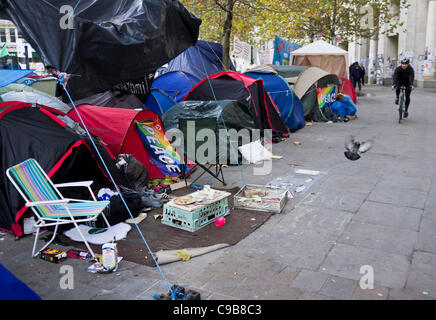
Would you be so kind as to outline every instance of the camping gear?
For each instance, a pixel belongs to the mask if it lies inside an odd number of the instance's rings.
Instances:
[[[124,93],[118,90],[113,89],[74,101],[74,104],[77,106],[82,104],[93,105],[103,107],[123,108],[132,109],[144,109],[144,105],[142,101],[138,97],[133,94]],[[73,108],[70,102],[69,104],[71,110]]]
[[[3,101],[18,101],[32,104],[36,104],[49,107],[64,113],[68,113],[71,109],[68,105],[64,103],[60,100],[43,92],[39,92],[36,90],[32,91],[12,91],[1,94],[0,96]]]
[[[130,154],[119,154],[116,161],[117,161],[116,165],[118,169],[122,170],[126,177],[130,182],[134,190],[139,190],[148,187],[148,172],[145,166],[137,160]]]
[[[56,95],[56,87],[58,79],[54,77],[50,76],[52,77],[48,77],[37,79],[28,85],[31,87],[50,96],[55,97]]]
[[[228,205],[228,198],[231,194],[224,191],[214,190],[215,193],[213,199],[204,200],[203,195],[200,195],[200,190],[184,197],[186,198],[192,198],[193,202],[187,202],[184,204],[180,204],[177,202],[177,198],[172,200],[164,205],[163,211],[162,224],[168,225],[174,227],[187,231],[194,232],[213,222],[215,218],[228,215],[230,212]],[[195,201],[200,198],[199,202]]]
[[[247,105],[235,100],[214,100],[212,101],[185,101],[176,105],[166,112],[162,117],[162,121],[166,131],[174,128],[179,129],[179,119],[191,119],[216,118],[218,129],[234,129],[237,131],[244,129],[251,131],[256,128],[255,124]]]
[[[194,164],[189,173],[185,172],[181,177],[187,185],[187,179],[197,168],[201,168],[204,171],[189,184],[192,185],[206,173],[208,174],[225,185],[223,170],[220,162],[224,158],[225,163],[228,163],[229,155],[230,150],[227,149],[227,143],[224,152],[220,147],[219,134],[217,126],[217,118],[206,118],[200,119],[189,119],[179,118],[179,129],[183,132],[184,145],[183,152],[187,162],[186,166]],[[213,133],[213,137],[209,137],[208,139],[215,139],[215,141],[207,141],[214,150],[207,149],[207,157],[203,149],[203,154],[199,155],[198,150],[203,146],[204,142],[198,139],[198,133],[205,129]],[[205,159],[199,159],[199,156],[203,156]],[[215,173],[211,170],[215,166]],[[224,157],[220,153],[225,152]]]
[[[1,264],[0,265],[0,300],[42,300],[34,291],[21,281],[15,277],[12,273]]]
[[[348,52],[336,46],[330,44],[322,40],[318,40],[290,53],[290,60],[293,61],[292,65],[301,66],[315,66],[320,68],[329,73],[348,78],[349,77],[348,58]]]
[[[306,121],[324,122],[331,121],[337,121],[336,117],[331,113],[324,112],[323,114],[320,113],[317,98],[317,88],[323,88],[332,85],[339,86],[339,80],[338,76],[329,73],[317,67],[293,66],[277,66],[271,65],[266,67],[272,68],[292,85],[292,89],[303,104],[304,114]]]
[[[127,235],[131,228],[129,224],[123,222],[113,225],[110,229],[106,228],[96,228],[92,227],[82,224],[80,224],[78,228],[73,228],[66,231],[62,234],[75,242],[77,242],[84,243],[83,237],[89,244],[98,245],[102,245],[114,241],[118,241],[124,239]],[[100,250],[101,248],[100,246],[99,248],[94,248]],[[83,236],[80,235],[79,230]],[[77,243],[74,245],[78,245]]]
[[[102,228],[106,227],[105,220],[107,220],[111,226],[115,225],[126,220],[131,217],[124,204],[119,194],[111,196],[109,200],[110,203],[108,207],[103,211],[102,215],[95,220],[86,223],[86,225],[96,228]],[[133,217],[136,218],[143,209],[150,204],[143,200],[144,192],[137,191],[133,190],[120,186],[120,191]]]
[[[349,96],[345,96],[343,99],[334,101],[331,106],[331,109],[333,113],[338,115],[343,119],[344,119],[348,116],[353,116],[357,113],[357,108]]]
[[[68,224],[73,223],[76,228],[78,228],[78,223],[95,220],[110,203],[107,201],[97,201],[90,187],[93,181],[81,182],[75,182],[55,185],[43,170],[36,160],[29,159],[8,169],[5,173],[13,185],[19,192],[26,202],[26,206],[30,207],[38,220],[35,224],[37,230],[33,247],[32,256],[36,256],[35,251],[40,228],[52,226],[55,226],[53,237],[40,251],[44,250],[55,238],[59,225]],[[65,199],[57,188],[66,188],[68,187],[84,187],[88,189],[91,195],[93,201],[89,201],[76,199]],[[89,247],[87,242],[79,232],[92,255],[95,258],[93,251]],[[108,221],[103,217],[109,228],[110,228]]]
[[[222,45],[219,43],[198,40],[196,44],[190,47],[169,62],[167,66],[162,67],[157,70],[157,74],[160,76],[169,72],[173,72],[175,71],[187,73],[199,79],[199,81],[216,73],[224,71],[222,65]],[[230,70],[235,71],[235,68],[231,62]]]
[[[351,81],[345,77],[339,76],[340,85],[339,90],[339,92],[349,96],[354,103],[357,103],[357,97],[355,89]]]
[[[262,70],[257,70],[245,72],[246,75],[254,79],[258,79],[262,80],[265,88],[277,106],[279,110],[283,122],[287,125],[291,132],[294,132],[305,127],[304,109],[301,101],[292,90],[288,82],[273,69],[271,68],[272,71]]]
[[[179,1],[132,0],[118,1],[91,1],[79,2],[75,0],[56,1],[46,0],[35,1],[21,0],[10,0],[0,6],[0,15],[2,19],[12,20],[22,33],[24,38],[40,56],[44,65],[72,75],[67,85],[74,100],[107,90],[119,84],[130,82],[125,88],[133,93],[146,94],[149,78],[145,78],[146,74],[154,73],[156,69],[168,62],[197,41],[201,21],[184,8]],[[68,6],[75,10],[62,15],[60,7]],[[38,20],[34,17],[45,17]]]
[[[234,197],[234,208],[247,209],[275,213],[281,213],[288,200],[288,191],[286,190],[269,188],[265,186],[251,185],[244,185]]]
[[[138,110],[102,107],[87,105],[76,106],[84,122],[92,134],[99,136],[101,140],[107,147],[115,158],[120,154],[131,154],[146,167],[149,174],[149,179],[156,179],[165,178],[166,173],[173,175],[180,174],[181,172],[180,168],[166,163],[160,159],[167,160],[168,153],[156,154],[156,149],[151,153],[148,152],[144,143],[164,143],[164,149],[169,148],[168,152],[172,151],[170,147],[170,143],[165,139],[165,134],[163,125],[159,117],[153,111],[147,110]],[[143,141],[139,132],[137,123],[145,126],[149,131],[153,133],[153,137]],[[80,121],[75,110],[68,112],[69,117],[76,121]],[[155,148],[162,148],[162,146],[154,144]],[[178,170],[178,172],[173,172],[173,170]],[[163,168],[166,171],[162,172]]]
[[[23,78],[32,73],[33,73],[33,70],[26,70],[6,69],[0,69],[0,88],[6,86],[19,80]]]
[[[173,71],[162,74],[153,81],[150,92],[145,103],[146,108],[151,110],[160,116],[166,112],[175,105],[181,102],[186,95],[191,91],[193,87],[200,82],[200,79],[184,71]]]
[[[163,208],[153,210],[153,218],[145,220],[138,226],[142,233],[147,237],[149,245],[154,255],[158,260],[160,265],[182,260],[175,253],[182,249],[187,249],[192,253],[191,262],[194,257],[234,245],[238,243],[260,227],[272,216],[272,213],[240,209],[236,209],[232,210],[230,215],[226,216],[226,226],[223,228],[218,228],[212,223],[195,232],[187,232],[174,227],[162,224],[158,216],[163,212]],[[138,243],[142,243],[141,235],[137,232],[129,232],[124,240],[117,243],[119,252],[122,252],[123,258],[128,261],[152,267],[157,267],[148,250],[142,250],[142,248],[138,248]],[[62,243],[82,249],[87,249],[83,243],[74,242],[63,235],[59,235],[59,239]],[[185,187],[174,192],[177,197],[187,195],[193,192],[192,188]],[[229,208],[233,208],[233,195],[241,189],[239,187],[224,190],[233,194],[228,198]],[[97,251],[101,250],[101,246],[92,245],[92,248]],[[106,242],[111,241],[110,237]]]
[[[103,165],[90,146],[91,142],[89,138],[80,136],[66,126],[65,123],[43,108],[37,108],[27,103],[15,102],[2,102],[0,106],[0,152],[3,156],[0,160],[0,229],[14,233],[17,237],[23,235],[22,228],[23,219],[30,210],[24,206],[24,202],[17,191],[10,183],[5,174],[7,168],[31,158],[35,158],[54,183],[64,182],[93,180],[92,190],[95,191],[105,187],[113,188],[113,184],[108,177]],[[97,139],[93,139],[106,164],[106,167],[119,185],[130,187],[129,183],[122,173],[116,167],[106,149]],[[70,188],[62,191],[65,197],[72,198],[84,198],[89,197],[89,192],[83,188]]]
[[[280,116],[278,109],[269,95],[266,91],[261,80],[255,80],[245,75],[235,72],[229,71],[215,74],[203,80],[192,89],[186,96],[183,101],[195,100],[200,101],[223,100],[236,100],[246,105],[254,121],[256,128],[261,130],[262,134],[265,129],[271,129],[273,132],[273,138],[280,139],[284,137],[288,131]]]

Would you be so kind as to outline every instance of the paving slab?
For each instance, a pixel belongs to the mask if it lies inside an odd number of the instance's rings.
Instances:
[[[390,227],[415,231],[419,230],[422,215],[424,211],[420,209],[411,208],[398,206],[390,204],[381,203],[369,201],[366,201],[353,218],[353,221],[359,221],[374,224]]]
[[[366,273],[360,273],[362,266],[372,266],[374,273],[374,283],[391,288],[403,288],[406,282],[410,264],[408,257],[400,255],[354,246],[343,244],[337,244],[331,251],[320,267],[320,272],[331,274],[354,280],[360,280]]]
[[[410,271],[408,276],[406,288],[412,289],[417,291],[426,292],[431,296],[436,297],[436,278],[434,274],[436,269],[436,254],[421,252],[415,252],[413,256],[412,264],[410,268]]]
[[[298,288],[304,291],[317,292],[321,289],[328,277],[327,274],[309,270],[302,270],[293,282],[291,286],[295,288]]]
[[[375,285],[374,285],[373,289],[362,289],[358,284],[355,291],[352,299],[355,300],[387,300],[389,296],[389,288],[381,286]]]
[[[336,276],[329,276],[322,287],[319,293],[323,295],[333,297],[342,300],[351,300],[353,296],[357,286],[357,281]]]
[[[337,190],[333,189],[333,190],[315,192],[311,192],[302,202],[303,205],[307,205],[320,207],[351,212],[356,213],[367,198],[368,197],[368,193],[349,191]]]
[[[406,256],[411,255],[414,249],[416,241],[417,241],[418,233],[414,231],[383,226],[361,222],[353,221],[338,241],[340,243],[346,244],[358,247],[373,249],[383,252],[392,253]]]
[[[427,192],[419,191],[405,188],[401,187],[383,186],[376,186],[369,196],[368,200],[377,202],[397,205],[407,207],[420,209],[424,209],[428,194]]]

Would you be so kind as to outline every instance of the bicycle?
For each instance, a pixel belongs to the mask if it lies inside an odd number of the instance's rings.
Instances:
[[[401,86],[400,91],[398,106],[399,116],[399,122],[400,124],[404,116],[406,100],[406,94],[405,90],[408,89],[404,86]],[[397,87],[393,86],[393,90],[397,89],[395,88]],[[413,91],[413,87],[411,87],[412,92]]]

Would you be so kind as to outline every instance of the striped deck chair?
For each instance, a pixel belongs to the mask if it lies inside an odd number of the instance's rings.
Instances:
[[[66,224],[74,224],[92,256],[98,261],[84,236],[78,226],[78,223],[96,220],[105,208],[109,205],[110,201],[97,201],[90,187],[93,181],[75,182],[60,184],[54,184],[47,175],[35,159],[29,159],[6,170],[6,174],[9,179],[25,201],[25,205],[31,208],[37,218],[35,223],[36,233],[32,252],[32,256],[35,257],[51,243],[55,239],[57,231],[59,225]],[[84,187],[88,189],[92,197],[93,201],[64,198],[57,188]],[[55,226],[53,236],[49,242],[42,248],[35,253],[40,228]],[[102,216],[111,231],[111,228],[104,214]]]

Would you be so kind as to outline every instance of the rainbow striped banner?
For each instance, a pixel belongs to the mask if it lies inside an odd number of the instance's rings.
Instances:
[[[153,122],[141,122],[135,121],[141,138],[149,155],[153,162],[153,164],[157,166],[163,175],[173,177],[180,175],[182,172],[181,166],[183,161],[179,154],[172,147],[170,142],[166,137],[163,127],[159,123]]]
[[[318,104],[320,109],[328,107],[335,101],[335,86],[330,86],[326,88],[318,88],[317,91],[317,96]]]

